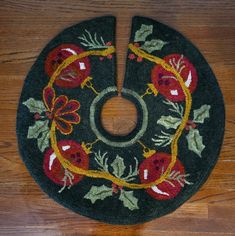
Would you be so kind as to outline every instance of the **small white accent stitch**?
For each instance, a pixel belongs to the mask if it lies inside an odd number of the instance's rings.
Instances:
[[[51,170],[53,163],[54,159],[55,161],[56,155],[54,152],[50,155],[49,166],[49,170]]]
[[[144,172],[144,179],[146,180],[148,177],[148,169],[145,169]]]
[[[156,193],[163,195],[169,196],[170,195],[166,192],[161,191],[157,186],[154,186],[150,188]]]
[[[71,148],[71,146],[69,145],[65,145],[67,146],[62,146],[62,150],[65,151]]]
[[[81,70],[85,70],[86,68],[85,63],[81,62],[79,62],[80,68]]]
[[[192,81],[192,77],[191,70],[188,75],[186,82],[185,80],[185,84],[188,88],[189,87]]]
[[[65,51],[72,53],[73,55],[77,55],[77,54],[73,49],[69,48],[64,48],[60,50]]]
[[[178,94],[178,90],[170,90],[171,95],[177,96]]]

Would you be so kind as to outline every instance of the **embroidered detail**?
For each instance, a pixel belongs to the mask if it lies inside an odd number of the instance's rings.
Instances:
[[[58,185],[62,186],[62,188],[57,192],[61,193],[67,186],[69,190],[74,184],[75,184],[81,181],[83,177],[83,176],[72,172],[62,166],[57,157],[53,149],[51,148],[46,151],[46,152],[44,156],[44,160],[43,167],[44,171],[48,178]],[[66,160],[73,164],[73,165],[84,169],[88,169],[89,167],[89,157],[84,150],[82,146],[78,143],[72,140],[62,140],[58,142],[58,147],[60,151],[64,156]]]
[[[176,77],[179,83],[183,90],[185,97],[185,112],[181,123],[176,131],[175,135],[173,136],[171,150],[171,161],[164,174],[158,179],[151,183],[143,184],[128,183],[107,173],[103,172],[96,171],[90,170],[84,170],[78,167],[73,166],[71,163],[66,162],[63,156],[60,152],[57,146],[57,142],[55,132],[55,127],[56,127],[54,122],[52,122],[50,135],[51,141],[52,146],[59,160],[65,168],[70,170],[75,173],[81,174],[95,178],[103,178],[111,180],[114,183],[118,185],[123,186],[134,189],[143,188],[147,188],[158,184],[163,182],[167,177],[169,173],[174,166],[176,159],[178,150],[177,143],[187,122],[188,118],[191,108],[192,101],[191,94],[184,82],[183,78],[181,76],[175,69],[170,66],[162,59],[146,53],[143,50],[139,49],[132,44],[129,44],[129,48],[137,55],[148,60],[156,63],[161,65],[165,70],[173,73]],[[91,51],[82,55],[76,56],[71,56],[70,58],[66,59],[64,64],[56,70],[48,84],[48,86],[52,86],[52,85],[57,74],[59,74],[61,70],[78,58],[89,55],[105,55],[113,48],[109,48],[104,50],[103,52]],[[101,140],[102,137],[97,137]]]
[[[187,134],[186,138],[188,142],[188,146],[189,150],[190,150],[194,152],[200,157],[201,157],[201,154],[205,147],[205,146],[202,141],[202,136],[200,134],[198,130],[191,128],[190,129],[188,135]]]
[[[65,88],[74,88],[80,86],[80,85],[90,74],[90,63],[88,57],[81,57],[83,58],[79,58],[58,73],[55,78],[55,84],[60,87]],[[63,65],[65,60],[71,56],[77,56],[83,53],[84,51],[82,48],[77,45],[73,44],[62,44],[52,50],[48,55],[45,64],[45,69],[49,77],[51,77],[54,73],[59,67],[59,66]]]
[[[144,44],[142,45],[136,43],[135,46],[140,48],[148,52],[149,53],[151,53],[156,50],[161,50],[163,46],[167,44],[169,42],[165,42],[159,39],[153,39],[149,41],[145,41],[147,40],[145,39],[153,33],[153,27],[152,25],[148,25],[142,24],[140,29],[136,31],[134,39],[134,42],[144,42]],[[143,57],[138,57],[137,60],[138,62],[138,58],[142,58]],[[132,57],[134,60],[133,56]]]
[[[183,91],[178,81],[174,74],[166,70],[161,66],[160,65],[156,65],[152,70],[151,74],[152,82],[161,95],[162,95],[167,99],[173,102],[178,102],[183,101],[185,100],[185,96]],[[196,71],[194,67],[188,59],[183,55],[176,54],[172,54],[163,58],[165,61],[181,75],[184,81],[186,87],[188,87],[190,92],[193,93],[196,88],[198,79]]]
[[[152,35],[153,29],[153,25],[148,25],[142,24],[140,29],[136,31],[134,39],[134,43],[135,42],[145,41],[146,37],[150,35],[151,33]]]
[[[97,200],[103,200],[108,197],[112,196],[113,193],[112,188],[110,188],[104,185],[100,186],[92,186],[88,193],[84,196],[85,199],[89,199],[93,205]]]
[[[30,126],[29,125],[27,137],[29,139],[37,139],[37,145],[40,151],[43,152],[49,145],[49,139],[50,135],[49,122],[46,118],[46,113],[47,109],[43,103],[42,101],[38,101],[32,98],[30,98],[26,101],[22,103],[28,108],[31,113],[34,113],[34,117],[35,121],[34,125]]]
[[[197,123],[203,124],[205,119],[210,117],[209,112],[209,111],[211,107],[210,105],[202,105],[199,109],[195,109],[193,112],[193,120],[188,120],[185,125],[185,130],[189,131],[189,132],[186,136],[186,137],[188,144],[188,149],[192,151],[198,155],[201,158],[201,154],[205,147],[202,136],[200,134],[198,129],[196,129],[197,125]],[[170,111],[176,115],[178,116],[176,117],[170,116],[161,116],[159,120],[158,119],[157,124],[164,126],[165,129],[177,129],[177,127],[181,124],[183,116],[184,109],[183,106],[172,102],[167,100],[162,102],[172,107],[168,110]],[[154,138],[152,138],[152,140],[155,144],[156,146],[165,147],[171,144],[174,135],[163,131],[162,130],[160,135],[156,134]]]
[[[113,92],[117,92],[117,88],[115,87],[107,87],[95,97],[90,106],[90,113],[89,117],[90,121],[90,125],[92,130],[95,134],[98,139],[107,144],[116,147],[126,147],[131,145],[138,141],[143,135],[147,128],[148,120],[148,112],[147,107],[143,99],[135,92],[131,90],[123,88],[122,93],[132,97],[133,98],[138,102],[141,108],[143,115],[142,114],[143,119],[141,127],[138,132],[132,139],[125,141],[120,142],[116,141],[112,141],[105,137],[98,129],[96,123],[95,116],[95,112],[97,105],[102,98],[106,95]]]
[[[54,120],[56,124],[56,128],[60,130],[60,132],[67,135],[71,133],[73,129],[71,124],[78,124],[80,121],[80,116],[75,112],[80,108],[80,104],[78,101],[74,100],[68,100],[67,96],[62,95],[56,98],[55,97],[55,90],[49,87],[46,87],[43,91],[43,99],[48,111],[46,114],[49,119]]]
[[[138,174],[138,161],[134,156],[135,163],[135,165],[134,170],[131,164],[129,167],[129,171],[127,175],[123,175],[126,170],[127,169],[124,163],[124,159],[118,155],[116,157],[112,163],[109,165],[112,167],[112,171],[109,170],[107,152],[106,152],[102,154],[101,153],[100,149],[98,152],[94,152],[95,160],[99,167],[99,170],[102,170],[106,172],[111,173],[118,178],[119,178],[128,182],[129,182],[135,179]]]
[[[168,43],[158,39],[153,39],[150,41],[146,41],[141,47],[141,48],[149,53],[151,53],[156,50],[161,50],[163,46],[167,44]]]
[[[97,32],[96,34],[95,32],[93,37],[90,32],[87,30],[85,30],[86,34],[85,33],[77,38],[81,40],[81,45],[82,45],[88,48],[89,50],[94,49],[106,49],[112,46],[112,42],[108,41],[110,42],[105,43],[103,38],[101,35],[98,40],[97,37]]]
[[[190,175],[186,174],[183,166],[179,159],[177,158],[176,162],[171,171],[162,183],[150,187],[145,190],[151,196],[156,199],[161,200],[171,199],[177,196],[185,184],[191,185],[192,183],[185,179]],[[148,183],[164,175],[165,171],[170,163],[171,162],[171,158],[170,154],[164,153],[156,153],[142,162],[139,168],[139,174],[141,183]]]
[[[119,194],[119,200],[123,203],[124,207],[126,207],[130,210],[132,211],[138,209],[139,209],[138,204],[138,199],[134,196],[134,192],[132,191],[127,191],[121,186],[114,183],[113,182],[111,187],[108,187],[104,185],[100,186],[92,186],[88,193],[84,196],[84,198],[90,200],[93,205],[97,200],[103,200],[108,197],[110,197],[116,194]],[[100,170],[104,170],[106,172],[110,173],[109,167],[111,165],[112,169],[111,173],[118,178],[122,179],[126,181],[131,181],[135,179],[138,174],[138,159],[134,158],[136,162],[134,169],[130,164],[129,168],[129,172],[126,176],[124,174],[127,168],[125,166],[123,158],[118,155],[116,157],[112,162],[110,165],[108,165],[108,163],[107,152],[101,154],[100,149],[98,152],[94,152],[95,158]]]
[[[64,168],[74,173],[89,176],[95,178],[103,178],[111,180],[116,185],[135,189],[142,188],[148,188],[161,183],[167,178],[170,172],[174,166],[176,162],[177,148],[177,143],[182,131],[185,126],[187,122],[191,106],[191,95],[188,89],[179,73],[173,68],[168,65],[165,61],[159,58],[152,55],[146,53],[142,50],[135,45],[130,44],[129,48],[138,56],[139,60],[146,59],[160,64],[166,71],[170,71],[175,76],[183,90],[185,97],[186,101],[185,112],[181,123],[172,139],[172,152],[171,161],[166,170],[164,174],[157,179],[150,183],[142,184],[129,183],[123,179],[115,177],[109,173],[91,170],[85,170],[79,167],[75,166],[70,162],[66,160],[62,153],[57,146],[57,143],[55,131],[58,125],[56,120],[52,119],[50,134],[51,144],[57,158]],[[106,56],[114,52],[114,48],[111,45],[110,47],[101,51],[92,50],[86,52],[82,52],[78,55],[74,55],[73,51],[69,50],[66,51],[73,54],[64,60],[62,64],[57,67],[52,75],[48,84],[48,88],[51,88],[57,77],[65,69],[74,62],[79,59],[92,55]],[[52,89],[48,92],[49,96],[47,107],[50,108],[50,103],[53,98],[53,94],[54,90]],[[66,100],[62,94],[60,98],[62,104],[67,102],[63,102]],[[50,113],[49,116],[50,119]]]

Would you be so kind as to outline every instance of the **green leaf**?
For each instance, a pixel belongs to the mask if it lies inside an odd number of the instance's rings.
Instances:
[[[112,188],[110,188],[104,185],[100,186],[92,186],[88,193],[84,196],[85,199],[89,199],[92,203],[93,205],[98,199],[103,200],[107,197],[112,196]]]
[[[142,47],[141,45],[141,48],[149,53],[151,53],[156,50],[161,50],[163,46],[167,44],[167,42],[165,42],[159,39],[154,39],[150,41],[146,41]]]
[[[38,138],[40,134],[44,132],[49,131],[49,126],[48,128],[49,121],[47,120],[43,120],[45,121],[36,121],[34,125],[29,127],[28,132],[27,138],[31,139],[32,138]]]
[[[122,201],[124,206],[128,208],[130,210],[132,210],[139,209],[138,204],[138,199],[133,195],[133,191],[128,191],[122,190],[120,195],[118,199]]]
[[[111,165],[113,169],[113,173],[116,177],[121,178],[124,173],[125,169],[126,168],[124,163],[123,158],[122,158],[118,155],[117,155],[114,161],[113,161]]]
[[[202,106],[198,109],[194,110],[194,117],[193,121],[197,123],[204,123],[204,119],[207,118],[209,118],[210,114],[209,116],[209,111],[211,107],[210,105],[204,105]]]
[[[37,113],[41,114],[41,113],[46,111],[47,110],[42,101],[38,101],[33,98],[29,98],[27,101],[23,102],[24,105],[28,107],[28,108],[31,113]]]
[[[41,135],[37,140],[38,147],[41,152],[45,152],[44,151],[48,146],[49,148],[49,143],[50,133],[49,129],[46,131],[41,133]]]
[[[175,129],[180,125],[181,121],[181,119],[176,117],[168,116],[161,116],[161,117],[157,122],[157,124],[163,125],[166,129],[170,129],[171,128]]]
[[[152,34],[153,30],[153,25],[148,25],[142,24],[140,29],[136,31],[134,41],[136,42],[145,41],[146,37],[151,34]]]
[[[186,138],[188,142],[188,146],[189,150],[193,151],[194,152],[199,156],[201,157],[201,154],[205,147],[205,146],[202,141],[202,137],[197,129],[194,129],[190,128],[188,135],[187,134]]]

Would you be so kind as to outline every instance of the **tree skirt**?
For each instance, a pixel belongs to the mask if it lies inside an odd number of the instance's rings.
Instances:
[[[83,22],[66,29],[52,40],[41,53],[26,78],[19,103],[17,118],[17,133],[20,153],[25,164],[34,179],[48,196],[64,206],[82,215],[112,224],[132,224],[145,222],[172,212],[197,192],[208,177],[217,160],[223,139],[225,116],[223,98],[216,79],[207,62],[198,50],[181,34],[165,25],[144,17],[134,17],[126,62],[126,72],[122,96],[135,104],[137,111],[137,124],[133,131],[125,136],[112,135],[103,128],[100,115],[102,107],[107,100],[117,95],[116,79],[115,32],[115,17],[107,16]]]

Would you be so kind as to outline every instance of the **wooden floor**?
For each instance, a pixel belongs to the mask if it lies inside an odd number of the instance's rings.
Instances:
[[[136,1],[126,0],[120,1],[110,0],[87,0],[83,1],[75,0],[54,1],[30,0],[0,0],[0,185],[0,235],[115,235],[170,235],[235,235],[235,60],[235,1],[217,0],[166,1],[156,0]],[[86,19],[107,14],[117,15],[118,80],[120,86],[124,73],[124,64],[132,15],[142,15],[154,18],[175,28],[189,38],[202,52],[210,64],[217,77],[224,96],[226,107],[226,127],[225,138],[219,161],[209,179],[199,192],[180,208],[172,214],[141,225],[129,226],[112,226],[83,217],[69,211],[48,198],[39,188],[31,177],[20,159],[17,147],[15,128],[16,109],[25,76],[45,44],[64,28]],[[106,116],[112,128],[112,110]],[[126,119],[133,119],[133,115],[123,114]]]

